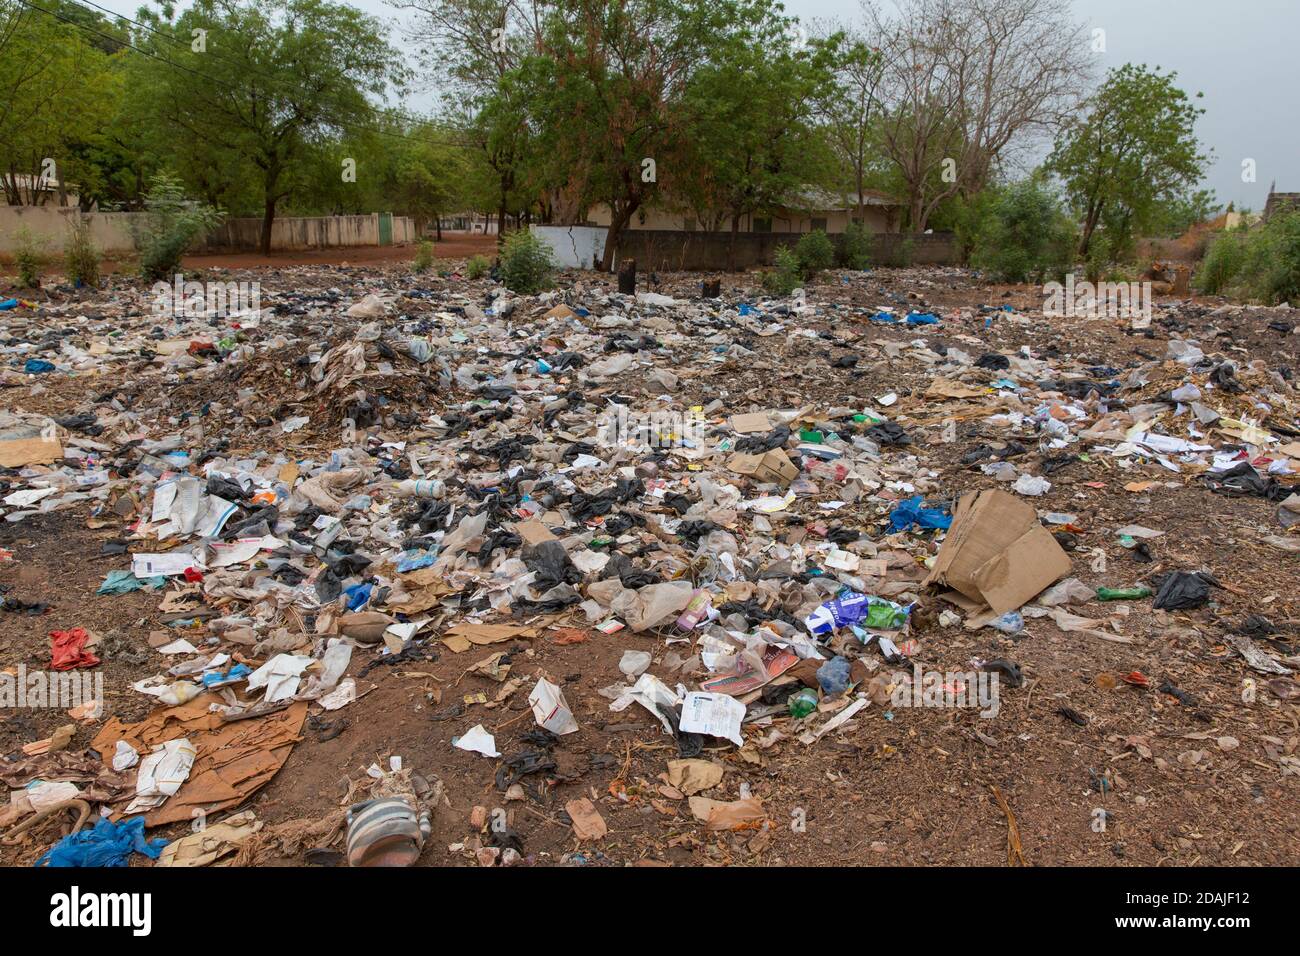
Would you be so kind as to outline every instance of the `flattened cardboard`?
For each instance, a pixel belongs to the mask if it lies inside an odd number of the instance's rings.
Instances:
[[[737,453],[728,461],[727,466],[732,471],[752,478],[759,482],[786,485],[798,477],[799,471],[782,449],[774,449],[761,454]]]
[[[942,378],[936,378],[929,386],[925,394],[926,398],[953,399],[978,398],[987,394],[986,390],[971,387],[959,382]]]
[[[442,636],[443,644],[455,653],[462,653],[472,645],[488,645],[518,638],[531,639],[537,636],[537,628],[515,625],[462,622],[447,629]]]
[[[963,496],[954,511],[954,520],[925,584],[943,584],[984,605],[996,616],[1021,607],[1071,570],[1071,560],[1048,530],[1039,523],[1036,510],[1001,490],[989,490]]]
[[[528,520],[520,522],[515,525],[515,530],[522,540],[526,547],[532,547],[550,541],[558,539],[541,520],[533,518]]]
[[[766,412],[733,415],[731,421],[732,429],[739,434],[764,433],[773,430]]]
[[[34,464],[51,464],[63,456],[63,447],[57,438],[32,437],[0,441],[0,467],[16,468]]]
[[[198,751],[190,776],[175,795],[145,815],[146,828],[193,819],[198,808],[211,815],[245,801],[272,779],[287,759],[296,742],[309,705],[304,701],[296,702],[282,710],[246,720],[225,723],[220,716],[209,711],[209,705],[222,702],[216,694],[205,693],[183,705],[155,709],[143,721],[127,725],[115,717],[110,718],[90,745],[101,754],[106,766],[110,766],[117,740],[125,740],[139,752],[147,754],[153,745],[184,736],[188,738]]]

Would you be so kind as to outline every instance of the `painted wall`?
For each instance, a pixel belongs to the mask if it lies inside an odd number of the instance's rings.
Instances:
[[[276,252],[352,246],[373,246],[379,244],[379,214],[355,216],[317,217],[289,217],[277,219],[273,224],[271,248]],[[70,218],[79,215],[75,209],[51,207],[0,206],[0,254],[12,254],[16,246],[16,232],[25,225],[34,236],[46,239],[45,252],[52,255],[60,255],[68,234]],[[86,215],[94,241],[104,254],[113,256],[133,253],[135,248],[131,223],[142,214],[122,212],[94,212]],[[226,220],[195,248],[197,252],[256,252],[260,247],[261,221],[258,217]],[[412,218],[393,216],[393,244],[409,243],[417,238]]]
[[[603,257],[607,229],[602,227],[576,226],[555,226],[531,225],[530,230],[550,245],[558,262],[566,268],[589,269]]]
[[[828,210],[811,214],[790,210],[783,210],[771,217],[770,232],[786,232],[795,233],[814,231],[814,219],[825,219],[825,231],[831,235],[845,232],[849,223],[856,215],[856,210]],[[637,211],[628,224],[628,230],[673,231],[701,231],[686,228],[695,220],[690,214],[655,207]],[[888,232],[892,230],[887,207],[867,205],[864,210],[864,218],[870,231],[878,233]],[[594,225],[608,227],[612,221],[609,207],[599,203],[588,211],[588,221]],[[747,215],[742,217],[738,228],[741,233],[754,233],[754,217]],[[722,223],[719,232],[730,234],[730,219]]]

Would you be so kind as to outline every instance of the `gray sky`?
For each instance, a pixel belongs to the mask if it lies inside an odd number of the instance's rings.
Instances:
[[[1099,54],[1100,72],[1131,61],[1178,71],[1180,86],[1190,94],[1205,93],[1199,104],[1207,110],[1197,127],[1200,138],[1214,153],[1206,183],[1222,202],[1235,201],[1239,208],[1261,209],[1272,180],[1282,192],[1300,190],[1300,1],[1284,0],[1072,0],[1079,20],[1106,31],[1106,52]],[[787,12],[803,19],[858,20],[858,0],[786,0]],[[399,22],[400,14],[382,0],[352,0],[352,4],[388,22]],[[131,17],[141,0],[95,0],[102,5]],[[427,110],[434,97],[422,92],[401,105],[410,110]],[[1255,160],[1257,182],[1242,182],[1242,161]],[[392,38],[399,48],[405,48],[399,29]]]

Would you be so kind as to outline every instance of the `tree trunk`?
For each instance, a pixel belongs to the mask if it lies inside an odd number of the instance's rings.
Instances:
[[[1100,219],[1103,203],[1097,203],[1090,206],[1085,220],[1079,250],[1079,255],[1086,258],[1089,252],[1091,239]]]
[[[263,256],[269,255],[271,250],[271,238],[276,209],[276,200],[268,197],[265,202],[260,241],[260,251]]]
[[[622,233],[635,210],[633,206],[629,207],[620,212],[611,206],[611,222],[607,235],[601,263],[601,271],[606,272],[612,271],[612,266]]]

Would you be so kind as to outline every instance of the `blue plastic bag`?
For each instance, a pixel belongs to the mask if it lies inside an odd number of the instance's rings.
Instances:
[[[116,824],[104,817],[99,818],[93,827],[65,837],[33,864],[38,867],[127,867],[132,851],[156,860],[168,843],[165,839],[144,840],[145,821],[143,816],[137,816]]]
[[[953,516],[941,509],[923,507],[923,499],[920,495],[901,501],[890,514],[890,532],[895,533],[907,530],[916,525],[923,529],[947,530],[951,525]]]

